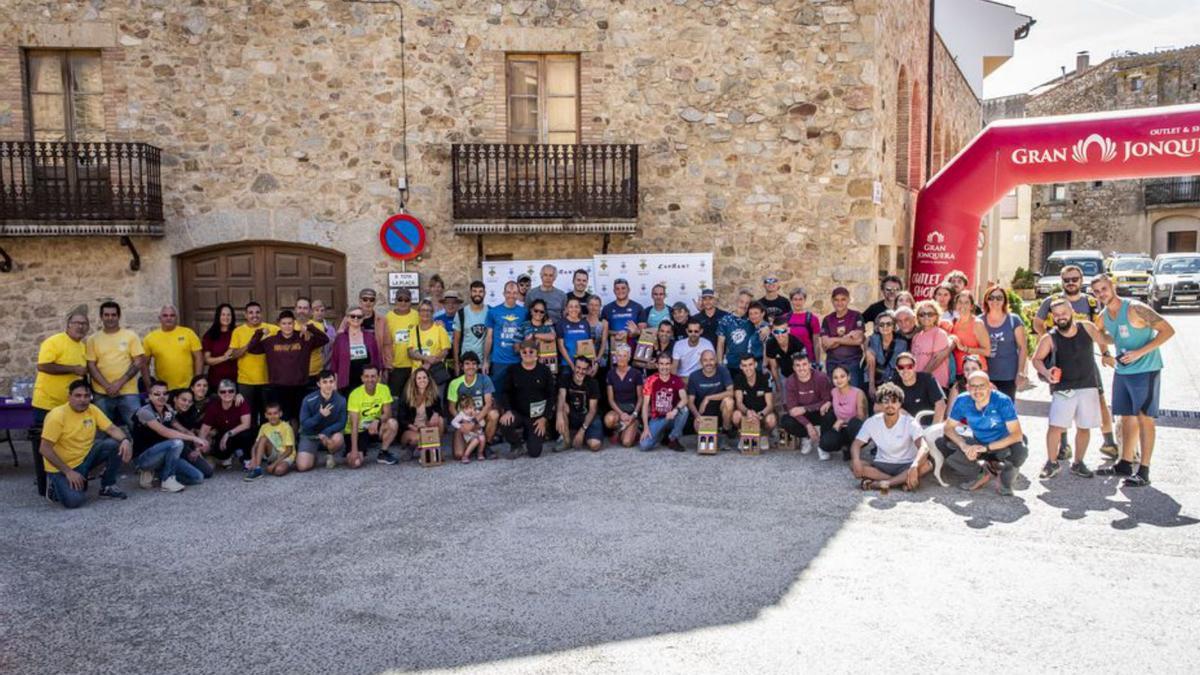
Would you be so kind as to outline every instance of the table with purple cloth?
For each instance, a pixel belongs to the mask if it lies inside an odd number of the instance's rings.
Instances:
[[[18,458],[12,438],[12,430],[27,430],[33,426],[33,409],[30,401],[15,401],[11,399],[0,397],[0,433],[4,434],[0,438],[0,442],[7,442],[9,446],[15,466],[19,466]]]

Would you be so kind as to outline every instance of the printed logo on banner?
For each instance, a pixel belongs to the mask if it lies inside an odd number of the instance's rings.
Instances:
[[[1084,164],[1088,163],[1088,148],[1093,144],[1097,144],[1101,149],[1101,162],[1107,163],[1116,157],[1117,149],[1115,142],[1106,137],[1102,137],[1098,134],[1093,133],[1085,139],[1082,139],[1073,146],[1072,154],[1072,158],[1078,163]]]
[[[940,244],[944,243],[945,238],[943,234],[937,230],[933,230],[927,235],[926,239],[927,243],[934,244]]]

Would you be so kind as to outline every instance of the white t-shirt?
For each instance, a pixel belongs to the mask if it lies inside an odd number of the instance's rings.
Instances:
[[[716,351],[711,342],[702,336],[695,347],[691,346],[686,338],[677,340],[673,346],[672,355],[673,359],[680,361],[680,365],[677,374],[681,377],[688,377],[700,368],[700,356],[705,351]]]
[[[901,413],[895,424],[890,429],[885,425],[883,412],[875,415],[864,421],[855,439],[863,442],[874,441],[877,448],[875,462],[895,464],[911,463],[917,454],[916,440],[923,437],[922,429],[915,419],[907,414]]]

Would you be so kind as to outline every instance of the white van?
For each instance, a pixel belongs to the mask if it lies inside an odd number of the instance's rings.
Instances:
[[[1099,250],[1066,250],[1054,252],[1047,258],[1036,284],[1036,292],[1039,297],[1044,297],[1061,289],[1061,280],[1060,275],[1062,268],[1068,265],[1075,265],[1083,270],[1083,290],[1086,291],[1092,279],[1104,272],[1105,258]]]

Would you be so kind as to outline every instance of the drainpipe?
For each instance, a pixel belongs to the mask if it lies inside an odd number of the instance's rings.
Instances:
[[[934,93],[934,56],[936,35],[935,20],[935,10],[936,0],[929,0],[928,31],[927,76],[926,133],[925,164],[925,170],[927,181],[932,174],[933,123]]]

